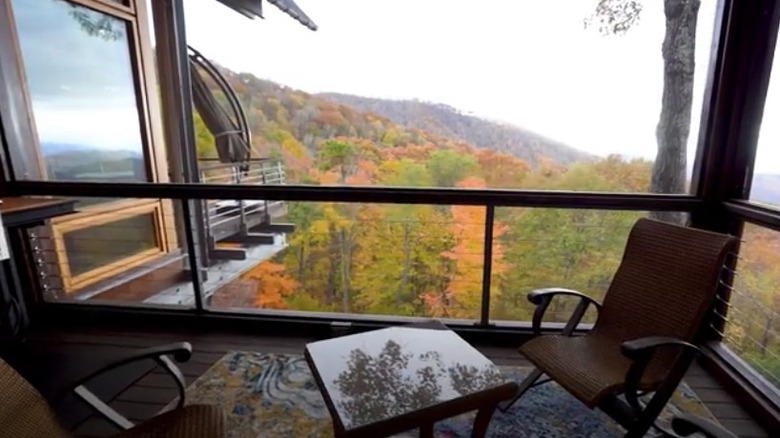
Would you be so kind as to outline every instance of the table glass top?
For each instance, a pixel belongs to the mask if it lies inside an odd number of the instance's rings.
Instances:
[[[310,359],[317,371],[332,401],[334,409],[346,430],[385,420],[471,394],[502,386],[509,383],[493,363],[452,331],[399,327],[395,327],[311,343],[306,346]]]

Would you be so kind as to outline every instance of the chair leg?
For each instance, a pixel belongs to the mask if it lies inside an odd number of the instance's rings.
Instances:
[[[536,381],[540,378],[543,373],[540,369],[536,368],[520,383],[515,394],[511,400],[499,403],[498,407],[502,412],[506,412],[515,402],[521,398],[524,393],[533,386]]]
[[[658,417],[666,404],[671,397],[674,386],[671,391],[662,389],[655,393],[651,400],[638,415],[636,423],[629,429],[624,438],[643,438],[651,428],[656,428],[663,435],[673,437],[677,435],[656,425]]]

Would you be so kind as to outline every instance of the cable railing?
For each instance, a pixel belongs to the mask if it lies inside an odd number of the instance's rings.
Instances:
[[[718,297],[719,309],[714,313],[715,320],[724,323],[724,330],[719,330],[717,325],[712,327],[723,339],[726,346],[748,363],[762,376],[773,385],[780,388],[780,270],[780,234],[746,223],[739,255],[731,254],[737,259],[736,270],[724,267],[724,273],[733,277],[731,284],[722,282],[722,288],[729,293],[728,299]]]

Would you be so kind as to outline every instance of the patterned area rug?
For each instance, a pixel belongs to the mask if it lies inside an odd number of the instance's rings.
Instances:
[[[218,405],[223,408],[227,419],[228,436],[232,438],[296,438],[333,437],[332,426],[328,411],[304,358],[297,355],[284,355],[247,352],[230,352],[208,370],[187,389],[187,404],[200,403]],[[507,412],[495,411],[487,436],[492,438],[527,437],[540,438],[599,437],[621,437],[625,431],[600,411],[590,410],[553,382],[533,388]],[[683,383],[661,416],[666,419],[683,411],[712,418],[711,414],[688,386]],[[469,437],[474,413],[469,413],[440,422],[435,425],[436,438]],[[531,369],[520,367],[500,367],[507,376],[519,382]],[[404,438],[417,436],[416,430],[399,436]]]

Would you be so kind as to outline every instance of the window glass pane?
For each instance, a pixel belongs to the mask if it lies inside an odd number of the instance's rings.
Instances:
[[[530,322],[536,306],[527,300],[528,293],[535,289],[558,287],[577,290],[601,302],[621,261],[627,240],[632,227],[640,217],[650,217],[665,220],[668,214],[628,211],[582,210],[538,208],[496,208],[491,287],[491,320]],[[552,302],[544,317],[546,322],[567,322],[579,300],[560,297]],[[583,320],[584,323],[595,323],[596,311],[591,306]]]
[[[697,136],[717,1],[687,2],[680,15],[667,21],[661,1],[631,2],[636,11],[597,9],[596,3],[623,5],[619,2],[489,0],[476,5],[463,1],[436,1],[308,2],[300,6],[320,27],[316,34],[269,5],[264,23],[254,22],[213,0],[193,0],[186,3],[188,43],[218,64],[246,110],[254,156],[283,159],[289,182],[360,185],[417,185],[456,187],[467,178],[483,178],[489,187],[631,192],[687,193]],[[199,157],[216,157],[219,130],[196,118]],[[249,41],[284,40],[285,44],[267,45],[261,53],[252,53],[213,37],[215,31],[229,32],[237,39]],[[424,168],[415,182],[397,178],[395,171],[409,161]],[[333,66],[339,74],[320,74],[314,66]],[[668,51],[661,51],[665,39],[675,42]],[[684,68],[669,66],[680,59]],[[614,17],[613,27],[603,26]]]
[[[780,73],[780,56],[776,50],[763,117],[763,121],[760,130],[754,172],[751,186],[750,199],[765,204],[780,208],[780,122]]]
[[[780,233],[756,225],[745,223],[743,237],[733,287],[730,298],[724,342],[730,348],[775,386],[780,388],[780,289]]]
[[[392,205],[297,202],[292,203],[245,201],[244,215],[236,214],[242,207],[235,201],[208,201],[208,238],[209,242],[207,280],[204,284],[205,301],[214,307],[253,310],[283,310],[451,318],[472,320],[479,319],[484,259],[485,206]],[[266,210],[273,219],[272,224],[264,224],[261,219]],[[242,233],[243,223],[250,227],[253,233]]]
[[[155,219],[154,214],[146,214],[104,224],[72,231],[63,235],[70,273],[74,277],[153,248],[158,246],[157,241]]]
[[[88,181],[146,181],[146,173],[135,83],[132,67],[127,22],[102,13],[61,0],[12,0],[12,4],[42,157],[49,179]]]

